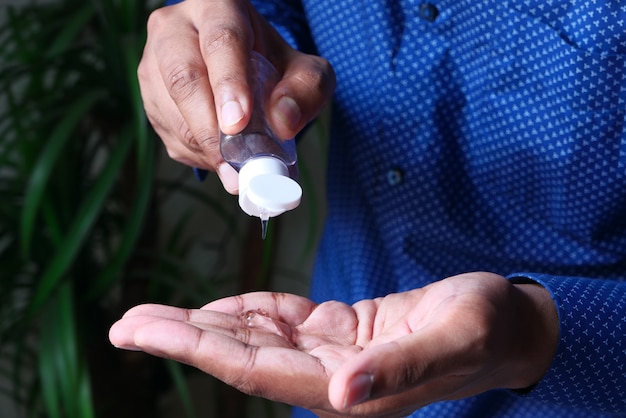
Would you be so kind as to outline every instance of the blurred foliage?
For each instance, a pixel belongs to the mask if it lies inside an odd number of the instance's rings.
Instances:
[[[192,243],[181,234],[188,218],[182,215],[160,249],[158,245],[158,203],[173,193],[186,193],[180,182],[161,183],[155,179],[156,139],[144,114],[135,72],[145,40],[145,25],[152,6],[143,0],[54,0],[41,3],[0,7],[0,179],[0,385],[0,396],[11,397],[25,417],[55,417],[153,416],[154,394],[163,389],[161,382],[171,382],[179,389],[188,417],[194,414],[182,374],[182,366],[160,360],[134,357],[112,349],[106,339],[108,326],[123,310],[138,301],[155,300],[167,302],[170,294],[180,294],[197,304],[215,295],[214,283],[190,271],[184,262]],[[235,219],[214,200],[206,196],[196,196],[240,236]],[[187,281],[176,280],[184,273]]]
[[[107,339],[108,326],[133,304],[149,301],[197,307],[225,293],[267,288],[272,273],[307,283],[307,262],[314,252],[324,210],[320,196],[320,175],[314,162],[301,158],[300,171],[305,197],[299,211],[305,214],[305,222],[299,221],[298,239],[302,246],[286,243],[295,254],[286,265],[275,262],[281,222],[273,220],[267,239],[261,243],[259,225],[239,211],[234,198],[226,194],[217,180],[208,185],[189,184],[190,169],[182,167],[165,179],[155,173],[159,162],[158,141],[145,117],[135,72],[145,43],[145,26],[150,11],[158,5],[146,0],[48,0],[11,6],[0,4],[0,396],[11,400],[23,417],[78,418],[103,417],[158,417],[158,398],[167,389],[177,392],[181,418],[196,416],[187,378],[192,369],[174,362],[112,348]],[[275,415],[276,405],[258,400],[245,405],[222,388],[214,398],[201,400],[236,407],[235,416],[253,407],[252,417]],[[247,255],[240,272],[231,272],[225,265],[233,248]],[[206,229],[194,231],[194,210],[179,203],[181,199],[200,209]],[[325,143],[311,141],[315,160],[325,156]],[[307,133],[323,139],[326,126],[316,122]],[[173,216],[162,212],[172,204],[177,208]]]

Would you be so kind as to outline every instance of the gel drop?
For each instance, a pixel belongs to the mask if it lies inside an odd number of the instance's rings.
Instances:
[[[271,317],[262,309],[255,310],[250,310],[242,314],[241,318],[245,327],[250,328],[262,329],[263,330],[277,335],[283,338],[293,346],[295,346],[294,335],[295,337],[295,331],[287,324]]]
[[[260,215],[261,225],[261,231],[263,241],[266,238],[269,220],[269,216],[265,214],[261,213]]]

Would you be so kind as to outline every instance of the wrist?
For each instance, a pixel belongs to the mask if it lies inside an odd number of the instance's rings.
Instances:
[[[547,289],[537,283],[522,283],[513,285],[517,290],[518,330],[515,345],[515,369],[511,376],[510,389],[523,389],[534,385],[540,381],[550,367],[558,346],[560,325],[556,307]]]

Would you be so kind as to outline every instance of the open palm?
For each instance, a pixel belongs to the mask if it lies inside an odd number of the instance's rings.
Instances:
[[[258,292],[218,300],[198,309],[187,309],[158,305],[141,305],[130,310],[110,330],[110,339],[117,347],[143,351],[192,365],[246,393],[315,410],[319,415],[366,416],[403,416],[420,407],[435,401],[465,397],[498,387],[522,387],[534,383],[547,368],[553,351],[539,354],[533,347],[535,342],[521,324],[519,314],[527,319],[542,319],[545,305],[534,303],[530,296],[540,287],[531,285],[530,293],[521,291],[498,275],[476,273],[453,277],[420,289],[359,302],[352,306],[335,301],[317,304],[303,297],[280,293]],[[538,365],[536,359],[540,354],[542,362]]]

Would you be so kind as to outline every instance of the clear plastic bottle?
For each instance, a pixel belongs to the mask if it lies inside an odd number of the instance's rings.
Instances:
[[[268,219],[298,206],[303,192],[297,181],[297,157],[295,139],[283,140],[277,137],[270,127],[265,115],[271,92],[280,79],[278,72],[264,57],[253,51],[251,57],[251,63],[253,74],[251,85],[254,95],[254,103],[250,122],[243,131],[234,135],[226,135],[220,131],[220,150],[224,160],[239,172],[239,204],[242,210],[249,215],[261,218],[265,232]]]

